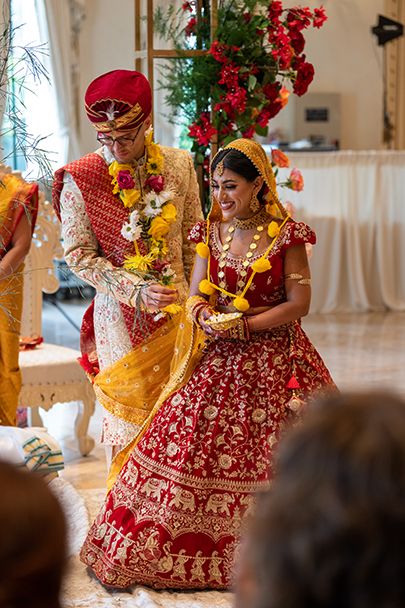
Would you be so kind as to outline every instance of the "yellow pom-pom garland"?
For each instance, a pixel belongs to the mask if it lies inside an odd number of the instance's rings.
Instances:
[[[218,287],[214,285],[210,280],[204,279],[199,284],[199,290],[203,293],[207,295],[212,295]]]
[[[267,271],[271,269],[271,265],[268,259],[261,257],[261,258],[252,264],[252,270],[257,273],[262,273]]]
[[[242,312],[243,312],[249,309],[250,306],[248,300],[245,298],[240,296],[236,296],[234,302],[234,307]]]
[[[273,221],[269,224],[268,229],[268,236],[269,234],[270,238],[274,238],[277,237],[280,231],[280,229],[278,225],[275,221]]]
[[[256,273],[264,272],[270,269],[271,265],[267,258],[282,228],[291,216],[288,212],[287,215],[279,227],[275,221],[271,222],[268,228],[268,234],[273,240],[268,248],[261,258],[252,264],[252,273],[244,288],[243,292],[239,295],[233,294],[218,286],[210,281],[210,267],[211,257],[209,247],[203,243],[197,244],[197,251],[201,257],[208,257],[207,272],[207,279],[202,280],[199,285],[200,292],[211,296],[215,290],[219,291],[229,297],[235,298],[234,303],[235,308],[243,312],[249,309],[249,303],[245,296],[251,284]],[[208,250],[208,256],[202,256],[198,250],[198,245],[205,245]],[[207,221],[207,244],[209,241],[209,215]]]
[[[197,253],[200,257],[205,259],[209,257],[210,251],[209,246],[202,242],[197,244],[196,249]]]

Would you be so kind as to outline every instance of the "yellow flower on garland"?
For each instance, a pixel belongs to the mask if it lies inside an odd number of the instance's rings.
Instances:
[[[176,221],[177,213],[177,211],[174,205],[170,203],[166,203],[162,208],[161,216],[164,220],[170,224]]]
[[[120,196],[120,198],[126,208],[132,207],[140,198],[140,191],[132,189],[128,189],[126,190],[122,190]]]
[[[160,152],[159,146],[152,141],[147,150],[148,153],[147,172],[153,175],[156,175],[161,173],[163,169],[163,164],[164,160],[163,156]]]
[[[169,224],[162,217],[158,216],[152,220],[151,225],[148,232],[153,238],[158,239],[165,235],[169,230]]]
[[[118,184],[118,182],[116,178],[115,177],[112,181],[113,189],[113,194],[115,194],[119,193],[121,189],[120,188]]]
[[[116,178],[119,172],[122,171],[126,170],[130,171],[131,175],[133,173],[133,169],[132,165],[128,164],[121,164],[116,161],[113,161],[109,166],[109,174],[115,178]]]
[[[155,257],[150,253],[146,254],[148,255],[142,256],[141,254],[137,254],[134,256],[127,256],[124,262],[123,267],[130,271],[136,271],[141,274],[143,273],[147,273],[153,265]]]
[[[156,258],[159,257],[164,257],[168,252],[168,248],[165,239],[159,239],[151,238],[150,253],[154,255]]]

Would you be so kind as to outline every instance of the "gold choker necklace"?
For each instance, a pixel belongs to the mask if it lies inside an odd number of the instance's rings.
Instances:
[[[246,219],[239,219],[235,217],[232,221],[232,225],[236,228],[243,230],[247,230],[255,228],[261,224],[265,223],[269,218],[269,214],[267,213],[266,208],[260,209],[260,211],[250,218]]]

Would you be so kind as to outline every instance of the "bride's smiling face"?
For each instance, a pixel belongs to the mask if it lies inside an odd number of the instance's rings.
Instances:
[[[263,183],[263,179],[260,175],[252,182],[248,182],[245,178],[229,169],[225,169],[222,175],[218,175],[216,169],[214,172],[212,182],[213,193],[221,208],[225,220],[230,220],[236,217],[239,219],[246,219],[255,215],[250,208],[250,202],[253,195],[258,193]]]

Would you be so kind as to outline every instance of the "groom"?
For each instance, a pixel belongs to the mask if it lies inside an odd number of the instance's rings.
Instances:
[[[101,147],[95,152],[67,165],[56,171],[53,192],[54,208],[62,223],[62,231],[66,262],[75,274],[97,289],[95,299],[83,319],[81,334],[82,364],[92,379],[101,370],[114,364],[145,341],[145,332],[140,322],[139,301],[150,311],[158,311],[173,303],[182,304],[186,296],[195,254],[194,247],[187,239],[189,231],[202,217],[195,172],[190,152],[156,145],[152,142],[151,125],[151,89],[145,77],[137,71],[115,70],[99,77],[90,84],[85,95],[86,112]],[[170,264],[173,288],[166,287],[151,281],[145,282],[123,266],[129,247],[135,247],[123,235],[124,225],[128,226],[129,213],[135,211],[142,212],[145,208],[145,197],[151,191],[151,182],[155,191],[169,188],[173,193],[171,200],[177,214],[166,235],[167,251],[162,252],[164,264]],[[104,415],[101,441],[106,447],[108,461],[136,435],[145,417],[145,413],[136,408],[132,410],[117,397],[104,403]],[[134,197],[124,205],[112,185],[114,161],[131,170]],[[129,253],[147,255],[154,243],[153,236],[134,236],[136,250]],[[148,335],[166,323],[166,317],[156,320],[156,314],[147,313]],[[155,167],[154,177],[150,173],[150,162],[163,157],[163,161]],[[154,346],[149,339],[148,348]]]

